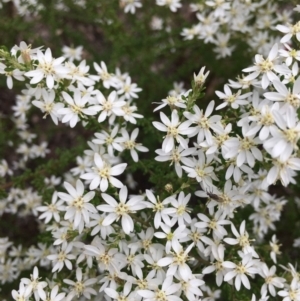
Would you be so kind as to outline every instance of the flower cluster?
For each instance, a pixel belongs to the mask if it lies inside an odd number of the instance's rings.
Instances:
[[[8,51],[0,49],[0,72],[6,79],[7,87],[12,90],[15,80],[25,82],[26,86],[16,98],[12,120],[18,135],[17,144],[7,141],[17,152],[12,161],[0,159],[0,177],[13,180],[5,183],[6,196],[0,200],[0,214],[15,214],[19,217],[35,219],[40,228],[42,240],[30,247],[16,246],[8,237],[0,238],[0,283],[4,284],[19,279],[21,272],[33,271],[30,277],[20,279],[18,288],[12,291],[12,298],[17,301],[117,300],[122,301],[209,301],[219,299],[224,287],[231,287],[230,291],[239,294],[241,290],[248,298],[264,300],[277,297],[285,301],[300,301],[300,281],[296,266],[289,263],[281,264],[281,245],[275,233],[277,221],[281,219],[287,198],[272,193],[270,186],[295,184],[300,166],[299,150],[300,126],[298,111],[300,104],[299,50],[292,49],[291,38],[300,41],[299,24],[294,25],[278,25],[277,30],[285,34],[280,41],[273,42],[255,55],[253,66],[246,66],[238,80],[229,80],[221,91],[216,91],[216,101],[211,99],[205,109],[198,102],[203,96],[209,72],[203,67],[194,77],[191,89],[185,90],[182,83],[175,83],[168,96],[156,104],[155,112],[160,121],[153,121],[151,129],[160,140],[152,170],[139,158],[150,150],[137,141],[141,130],[136,123],[147,122],[137,110],[138,93],[142,91],[127,73],[123,73],[117,68],[113,74],[103,61],[93,63],[94,71],[82,57],[83,47],[63,48],[63,56],[54,58],[50,49],[34,48],[23,42]],[[43,188],[37,191],[26,176],[33,162],[52,154],[52,145],[46,141],[32,144],[39,137],[30,131],[30,116],[37,113],[51,121],[58,128],[93,132],[86,149],[75,155],[70,151],[64,173],[41,180]],[[232,49],[225,46],[230,36],[216,33],[221,26],[228,24],[230,30],[249,34],[255,39],[251,28],[239,22],[244,20],[254,24],[251,15],[259,12],[262,23],[252,25],[263,31],[269,19],[263,17],[266,9],[275,10],[264,1],[251,5],[234,1],[205,1],[206,6],[215,9],[204,18],[199,12],[198,19],[204,24],[198,25],[200,38],[206,40],[205,33],[210,32],[213,43],[222,47],[217,51],[221,57],[228,55]],[[156,186],[134,189],[136,185],[131,172],[138,164],[151,173],[164,175]],[[143,5],[137,0],[122,0],[120,4],[126,12],[134,12]],[[157,0],[156,5],[169,7],[173,13],[182,6],[179,0],[169,1]],[[244,12],[239,18],[230,18],[235,10]],[[36,169],[39,179],[48,173],[42,169]],[[46,168],[60,169],[60,162]],[[162,169],[172,173],[173,183]],[[299,246],[299,237],[294,243],[295,248]],[[171,164],[165,170],[163,161]],[[201,8],[191,5],[194,10]]]

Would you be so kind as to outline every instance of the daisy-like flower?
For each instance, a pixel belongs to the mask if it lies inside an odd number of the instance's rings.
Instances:
[[[274,71],[281,74],[285,74],[290,73],[290,72],[289,68],[285,65],[280,65],[276,64],[276,61],[278,53],[278,44],[274,44],[267,58],[268,59],[264,59],[262,55],[256,54],[255,57],[255,66],[250,67],[242,70],[244,71],[242,72],[253,72],[244,78],[245,81],[252,80],[256,78],[261,74],[262,74],[262,78],[261,83],[262,88],[265,89],[269,86],[270,81],[272,82],[275,80],[279,81],[279,77],[272,71]]]
[[[25,79],[23,76],[25,72],[18,70],[20,69],[15,69],[11,71],[4,70],[6,69],[6,65],[0,62],[0,74],[4,74],[7,78],[7,79],[6,83],[8,88],[11,89],[13,88],[13,82],[12,78],[14,77],[16,79],[20,81],[24,81]]]
[[[276,264],[277,262],[277,255],[280,255],[281,253],[280,248],[281,244],[279,244],[279,242],[276,237],[276,235],[273,235],[271,241],[269,243],[271,247],[271,251],[270,256],[274,263]]]
[[[160,112],[160,117],[163,123],[157,122],[153,122],[153,124],[159,131],[166,132],[167,134],[163,142],[162,147],[163,151],[167,153],[168,152],[172,150],[175,146],[174,139],[185,149],[189,148],[188,147],[186,140],[180,135],[188,135],[195,131],[193,130],[195,129],[191,128],[190,129],[191,121],[185,121],[181,123],[179,122],[179,118],[178,114],[176,110],[172,110],[171,120],[162,112]]]
[[[184,164],[185,165],[191,165],[191,159],[187,157],[195,153],[197,149],[194,147],[186,149],[184,149],[180,144],[179,147],[176,147],[172,150],[166,153],[161,149],[159,149],[155,151],[158,155],[155,159],[155,160],[160,162],[171,161],[170,165],[174,165],[177,175],[180,179],[182,176],[182,167],[180,163]]]
[[[136,300],[136,293],[135,291],[131,291],[132,285],[132,283],[128,282],[124,285],[123,292],[117,292],[117,290],[109,287],[110,288],[105,288],[104,290],[107,295],[114,300],[123,301],[132,301]]]
[[[68,68],[64,67],[62,64],[66,57],[61,57],[53,60],[52,53],[49,47],[43,54],[38,48],[37,52],[37,56],[38,64],[35,70],[32,70],[25,73],[25,76],[31,78],[30,84],[36,84],[40,82],[45,78],[48,89],[53,89],[55,81],[57,81],[68,73]]]
[[[46,298],[46,294],[44,289],[47,285],[47,282],[43,281],[39,281],[39,272],[37,267],[34,267],[33,272],[30,279],[26,278],[22,278],[21,281],[21,282],[25,284],[26,288],[26,290],[25,295],[29,295],[32,293],[34,294],[35,300],[39,301],[40,297],[41,298],[44,300]]]
[[[116,91],[112,91],[106,99],[103,94],[99,91],[97,91],[96,96],[97,103],[101,104],[100,105],[100,110],[101,112],[98,118],[98,122],[100,123],[104,121],[107,117],[114,116],[123,116],[124,114],[123,109],[122,111],[122,106],[126,105],[126,101],[118,99],[118,97]]]
[[[248,233],[245,229],[245,221],[243,221],[240,226],[240,233],[237,231],[233,223],[231,223],[231,229],[236,238],[224,238],[224,241],[229,244],[232,245],[234,245],[239,244],[242,248],[242,249],[245,254],[250,253],[252,254],[252,256],[257,258],[259,257],[252,246],[250,246],[249,234]]]
[[[233,269],[231,271],[227,272],[224,278],[224,281],[229,281],[234,278],[235,278],[235,288],[239,291],[241,287],[241,282],[249,291],[250,287],[250,283],[247,277],[247,275],[253,275],[257,273],[258,272],[256,267],[257,263],[257,260],[253,260],[251,254],[244,254],[241,252],[238,254],[241,256],[242,260],[239,264],[235,264],[235,263],[229,261],[225,261],[223,262],[223,266],[229,269]]]
[[[93,228],[91,235],[93,236],[99,233],[100,237],[105,240],[111,233],[114,233],[114,230],[112,226],[108,225],[109,226],[104,226],[103,223],[103,221],[106,216],[106,214],[101,214],[101,215],[97,213],[98,214],[91,214],[91,220],[88,226],[89,228]]]
[[[207,155],[206,157],[202,150],[198,150],[198,160],[195,159],[185,162],[188,166],[182,166],[183,169],[188,173],[188,177],[194,178],[203,185],[204,189],[205,189],[213,185],[212,180],[218,181],[218,179],[215,174],[213,166],[210,166],[210,162],[211,163],[213,159],[213,155]]]
[[[160,105],[154,109],[154,112],[159,110],[163,108],[168,105],[172,110],[176,108],[176,107],[181,108],[186,108],[185,100],[183,99],[182,99],[181,95],[168,95],[164,100],[163,98],[161,103],[155,103]]]
[[[95,115],[99,112],[100,108],[100,106],[94,105],[96,106],[85,107],[91,97],[87,94],[82,97],[80,92],[81,91],[77,90],[74,93],[74,99],[67,93],[63,91],[62,96],[69,106],[70,107],[58,109],[58,113],[62,115],[63,115],[62,122],[64,123],[68,122],[70,123],[70,127],[75,127],[75,126],[80,119],[79,116],[82,117],[85,115]]]
[[[159,200],[159,196],[155,197],[151,190],[146,190],[146,194],[148,199],[149,199],[152,204],[149,204],[148,207],[152,208],[153,211],[156,212],[154,218],[154,226],[157,230],[160,226],[163,219],[164,223],[168,224],[170,223],[170,219],[168,215],[165,212],[166,208],[165,206],[169,204],[173,198],[172,196],[171,196],[167,198],[162,201]]]
[[[90,172],[81,175],[81,178],[87,180],[91,181],[89,188],[92,190],[96,189],[99,185],[101,192],[107,191],[109,183],[115,187],[120,188],[123,186],[122,182],[115,178],[114,176],[119,175],[123,173],[128,163],[119,164],[112,167],[105,161],[101,157],[98,153],[94,153],[94,161],[95,165]]]
[[[108,73],[106,64],[102,61],[101,60],[100,66],[101,64],[101,68],[97,63],[94,62],[94,67],[97,72],[98,72],[98,76],[94,76],[95,80],[99,80],[99,77],[102,81],[103,85],[106,89],[109,89],[112,85],[112,87],[116,87],[116,81],[117,83],[115,76],[112,74]]]
[[[165,213],[171,216],[178,222],[179,226],[182,225],[189,225],[192,221],[191,217],[189,213],[191,212],[191,208],[187,207],[188,202],[189,202],[191,195],[192,194],[189,194],[185,196],[183,191],[182,193],[182,190],[179,195],[177,201],[175,198],[171,198],[171,204],[173,208],[172,207],[165,209]]]
[[[296,24],[292,25],[293,24],[288,24],[287,26],[283,25],[277,25],[276,28],[277,29],[281,32],[285,34],[281,39],[280,42],[282,43],[286,43],[290,41],[293,36],[296,36],[297,40],[300,41],[300,22],[299,20]]]
[[[114,150],[121,152],[123,151],[123,147],[121,145],[117,140],[116,136],[119,132],[119,127],[117,124],[112,130],[110,134],[105,131],[101,131],[101,133],[95,133],[95,135],[97,139],[92,140],[93,143],[102,145],[106,145],[108,153],[112,158],[114,155]]]
[[[298,79],[294,82],[292,91],[285,86],[284,84],[279,81],[273,81],[273,85],[277,91],[278,92],[270,92],[264,93],[264,96],[268,99],[274,101],[282,101],[292,106],[296,109],[299,108],[300,104],[300,79],[298,76]]]
[[[300,51],[295,49],[292,49],[288,44],[284,44],[284,45],[286,49],[280,49],[279,52],[280,56],[286,58],[285,62],[287,66],[289,66],[293,63],[293,59],[294,60],[300,61]]]
[[[135,94],[143,90],[142,89],[138,87],[136,83],[131,83],[131,77],[129,76],[127,76],[125,82],[122,82],[118,88],[117,94],[122,95],[126,98],[124,99],[138,98],[138,96],[139,95]]]
[[[91,295],[97,295],[97,293],[93,288],[89,287],[97,282],[97,278],[88,278],[84,281],[83,276],[81,268],[77,268],[76,271],[76,280],[78,281],[74,282],[73,280],[68,279],[64,279],[63,282],[72,286],[73,287],[69,289],[70,291],[66,298],[68,300],[72,300],[74,296],[80,297],[82,294],[85,298],[90,299]]]
[[[60,293],[58,294],[59,287],[60,286],[56,285],[52,288],[51,292],[47,292],[47,295],[45,299],[42,298],[43,301],[59,301],[63,300],[63,297],[64,299],[66,293]]]
[[[282,297],[283,297],[283,301],[299,301],[300,299],[299,281],[297,278],[293,278],[293,279],[290,285],[289,289],[279,291],[277,294]]]
[[[218,210],[215,214],[213,218],[209,219],[205,214],[200,213],[197,215],[200,220],[200,222],[195,223],[195,227],[202,229],[208,229],[208,234],[211,230],[217,238],[222,239],[227,233],[226,229],[222,225],[231,224],[229,220],[224,219],[224,213],[220,210]]]
[[[294,179],[293,179],[296,175],[296,170],[300,170],[300,160],[299,158],[291,157],[284,161],[279,157],[280,158],[273,159],[273,166],[269,171],[267,177],[267,182],[269,185],[273,184],[279,179],[281,182],[283,186],[287,186],[290,183],[296,183]]]
[[[270,153],[273,158],[279,158],[283,161],[287,161],[291,156],[294,150],[298,148],[297,143],[300,137],[300,123],[298,119],[296,111],[293,107],[289,106],[287,109],[285,118],[277,111],[273,112],[274,117],[277,124],[281,130],[277,129],[271,132],[272,137],[265,141],[263,145],[266,150]]]
[[[113,198],[109,194],[101,193],[102,197],[107,204],[108,205],[101,205],[97,206],[97,210],[110,213],[105,218],[102,223],[105,226],[111,225],[114,221],[118,221],[121,217],[122,228],[125,233],[128,234],[134,230],[134,224],[132,218],[130,217],[130,213],[134,213],[138,210],[144,209],[146,207],[146,203],[143,201],[144,197],[142,196],[132,196],[127,202],[128,191],[127,187],[123,186],[119,192],[119,196],[120,204]]]
[[[59,212],[64,211],[65,207],[63,204],[64,202],[61,200],[57,201],[57,192],[55,191],[52,197],[52,199],[51,204],[47,204],[47,206],[41,206],[36,208],[37,211],[43,212],[39,217],[39,219],[45,219],[44,223],[45,221],[46,225],[53,217],[57,224],[60,220],[60,217]]]
[[[220,125],[218,124],[222,117],[220,115],[216,115],[210,116],[214,109],[215,102],[211,101],[207,107],[205,111],[205,113],[203,113],[203,111],[199,109],[199,107],[195,105],[193,108],[195,114],[193,114],[189,112],[184,112],[184,116],[189,120],[193,122],[192,123],[198,125],[193,129],[195,129],[194,133],[190,134],[189,137],[192,137],[198,134],[197,139],[197,143],[202,143],[205,139],[209,145],[212,144],[212,135],[210,131],[210,129],[215,130],[213,131],[220,130]]]
[[[178,226],[173,232],[171,228],[175,225],[176,221],[172,220],[168,225],[161,223],[160,225],[161,229],[165,232],[155,232],[154,236],[161,239],[167,239],[167,242],[165,246],[166,253],[169,254],[171,250],[171,246],[174,250],[174,246],[179,240],[184,239],[187,237],[187,230],[185,225]]]
[[[228,85],[224,85],[224,91],[225,93],[218,91],[215,92],[220,99],[223,100],[223,103],[216,107],[216,110],[218,110],[222,109],[227,106],[231,106],[233,109],[237,109],[240,105],[246,105],[250,102],[249,101],[245,99],[248,98],[252,93],[252,92],[241,94],[241,90],[238,90],[237,93],[233,94],[229,86]]]
[[[182,299],[175,294],[178,290],[180,290],[181,286],[178,282],[176,285],[173,281],[173,277],[171,276],[167,276],[162,284],[162,285],[161,289],[158,289],[154,291],[150,290],[138,290],[137,293],[144,298],[145,301],[162,301],[160,300],[169,301],[181,301]]]
[[[90,216],[89,218],[90,213],[97,213],[96,208],[90,202],[94,197],[96,192],[91,191],[84,195],[83,196],[84,190],[84,186],[81,180],[78,179],[76,183],[76,190],[69,182],[64,182],[64,185],[69,194],[61,192],[58,193],[59,198],[63,200],[67,203],[65,216],[64,217],[65,220],[70,220],[73,224],[73,230],[78,229],[79,233],[83,232],[84,225],[88,225],[90,221]]]
[[[116,139],[117,142],[121,143],[122,147],[123,148],[129,150],[132,158],[135,161],[133,162],[138,162],[139,159],[138,154],[136,150],[140,151],[141,152],[147,152],[150,150],[149,149],[141,145],[141,143],[138,143],[135,141],[138,135],[139,131],[139,129],[137,128],[132,131],[131,136],[129,136],[129,134],[124,127],[121,130],[122,137]]]
[[[273,266],[269,269],[267,265],[264,263],[263,263],[260,268],[260,274],[265,280],[265,282],[261,288],[261,293],[262,295],[264,291],[269,291],[272,296],[274,297],[276,296],[276,292],[275,287],[282,288],[284,287],[284,282],[286,281],[284,278],[280,277],[276,277],[275,273],[276,271],[276,266]]]
[[[129,100],[122,108],[123,113],[122,117],[127,121],[133,124],[136,124],[136,118],[143,118],[143,115],[134,112],[137,111],[137,107],[135,105],[131,105],[131,100]]]
[[[14,46],[11,50],[11,54],[14,56],[16,56],[19,50],[20,52],[20,54],[18,58],[17,57],[19,63],[25,64],[29,63],[32,60],[37,58],[36,54],[38,49],[40,50],[43,47],[33,48],[32,47],[30,44],[28,45],[23,41],[21,41],[19,46],[17,45]],[[4,2],[8,2],[7,0]]]
[[[156,4],[160,6],[169,6],[169,7],[172,12],[176,12],[179,7],[180,9],[181,5],[182,7],[181,0],[156,0]]]
[[[70,260],[72,260],[76,258],[77,257],[73,254],[68,254],[72,251],[73,245],[72,243],[66,244],[68,243],[66,243],[62,245],[61,249],[57,249],[57,253],[56,254],[52,254],[47,256],[47,259],[51,260],[54,264],[52,271],[52,272],[59,271],[57,272],[61,271],[65,264],[69,270],[72,270],[72,264]]]
[[[120,268],[120,262],[121,262],[125,261],[126,263],[125,257],[123,254],[119,253],[117,248],[107,248],[98,240],[97,239],[93,245],[86,245],[84,246],[85,252],[83,252],[87,255],[96,257],[96,259],[98,263],[98,267],[102,270],[106,270],[110,271],[111,274],[116,271],[119,272]]]
[[[26,287],[25,287],[24,283],[21,282],[19,286],[19,290],[18,291],[14,290],[12,292],[12,296],[14,300],[19,301],[23,300],[25,301],[29,300],[29,297],[30,293],[26,291]]]
[[[174,253],[170,254],[166,257],[160,259],[157,264],[160,266],[169,266],[167,273],[167,277],[168,276],[174,275],[178,270],[178,272],[181,278],[185,281],[187,281],[192,278],[192,272],[190,268],[186,262],[190,259],[188,255],[188,254],[194,246],[194,243],[190,244],[185,250],[183,248],[178,241],[173,241],[175,242],[171,245],[174,251]]]
[[[216,283],[219,287],[223,282],[224,276],[228,270],[223,267],[224,258],[224,254],[225,248],[223,244],[219,244],[221,245],[212,245],[211,248],[212,254],[216,261],[212,263],[212,265],[206,267],[202,272],[204,274],[208,274],[214,272],[216,272]]]
[[[63,46],[62,50],[64,57],[68,59],[69,61],[73,62],[75,60],[80,61],[82,57],[83,46],[79,46],[75,48],[73,47]]]
[[[254,135],[247,134],[249,127],[245,125],[242,129],[243,134],[244,138],[239,138],[235,137],[231,138],[224,142],[223,151],[223,157],[226,159],[231,159],[236,158],[236,163],[238,167],[242,166],[245,162],[251,167],[253,167],[255,163],[255,160],[262,161],[263,157],[261,152],[256,145],[262,144],[259,138],[254,138]]]
[[[33,99],[32,104],[40,109],[45,114],[42,118],[46,118],[49,114],[53,121],[57,126],[59,117],[58,110],[64,107],[63,103],[59,102],[55,102],[55,91],[51,89],[48,93],[44,88],[42,92],[43,101],[34,100]]]

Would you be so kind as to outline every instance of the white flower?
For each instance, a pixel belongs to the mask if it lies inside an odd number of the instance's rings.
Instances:
[[[104,290],[105,292],[109,297],[119,301],[121,300],[124,301],[133,301],[136,299],[135,296],[136,293],[133,291],[131,291],[131,286],[133,285],[129,282],[127,282],[124,286],[122,294],[121,292],[117,292],[116,289],[110,288],[105,288]]]
[[[273,158],[279,158],[283,161],[287,161],[291,156],[294,150],[297,149],[297,143],[300,137],[300,123],[298,119],[296,111],[293,107],[289,106],[287,109],[285,118],[277,111],[273,112],[274,117],[277,124],[281,130],[277,129],[271,132],[272,137],[265,141],[263,145],[266,150],[270,153]]]
[[[132,218],[130,217],[130,213],[134,213],[138,210],[144,209],[146,206],[145,202],[143,202],[143,196],[132,196],[127,202],[128,191],[127,187],[123,186],[119,192],[119,196],[120,204],[113,198],[110,195],[103,193],[101,195],[104,200],[108,205],[101,205],[97,206],[97,210],[110,213],[105,218],[102,223],[105,227],[111,224],[115,221],[117,221],[121,218],[122,227],[124,232],[128,234],[134,230],[134,224]]]
[[[101,269],[110,271],[110,273],[117,271],[117,273],[120,269],[120,263],[124,261],[126,264],[125,257],[123,254],[119,253],[117,248],[108,248],[106,249],[104,245],[99,242],[101,241],[97,240],[96,241],[93,245],[85,245],[84,247],[86,256],[87,255],[95,256],[99,267]]]
[[[194,72],[194,81],[196,85],[203,85],[210,72],[211,71],[208,71],[205,73],[204,74],[205,70],[206,66],[202,67],[197,75]]]
[[[131,77],[129,76],[127,76],[125,82],[122,82],[118,88],[117,94],[122,95],[122,93],[125,98],[125,99],[138,98],[138,95],[135,93],[142,91],[142,89],[137,87],[137,84],[135,83],[131,83]]]
[[[94,67],[98,74],[103,83],[103,86],[107,89],[109,89],[111,86],[114,87],[116,86],[116,79],[113,74],[108,73],[106,65],[102,60],[101,62],[101,67],[96,63],[94,61]],[[97,77],[98,76],[94,77],[96,79]]]
[[[263,262],[260,268],[260,274],[265,280],[265,282],[261,288],[261,293],[262,295],[264,291],[269,291],[272,296],[274,297],[276,296],[276,292],[275,287],[282,288],[284,287],[284,282],[286,281],[284,278],[280,277],[276,277],[275,274],[276,270],[276,266],[273,266],[269,269],[267,265],[264,263]]]
[[[160,112],[160,117],[163,123],[157,122],[153,122],[153,125],[159,130],[167,133],[163,142],[162,147],[163,151],[167,153],[168,152],[172,150],[175,146],[174,141],[174,139],[185,149],[189,148],[188,147],[186,140],[180,135],[186,135],[190,134],[195,130],[191,128],[188,127],[191,125],[191,121],[185,121],[182,123],[179,122],[179,118],[178,114],[176,110],[173,110],[172,113],[171,118],[171,122],[169,119],[163,112]]]
[[[155,232],[154,236],[161,239],[167,239],[167,242],[165,246],[166,253],[169,254],[172,246],[174,250],[174,245],[179,242],[179,240],[183,239],[187,237],[187,230],[185,225],[178,226],[173,232],[171,228],[175,225],[176,221],[175,219],[175,221],[171,221],[169,225],[162,223],[160,225],[161,229],[165,232]]]
[[[169,204],[173,198],[172,196],[165,199],[161,202],[158,195],[156,198],[152,192],[153,191],[147,190],[146,189],[146,194],[148,199],[150,200],[152,204],[149,204],[148,207],[152,208],[153,211],[156,212],[154,218],[154,226],[157,230],[160,227],[162,220],[168,225],[170,224],[170,220],[169,216],[165,213],[166,208],[165,205]]]
[[[194,105],[193,109],[195,113],[196,114],[193,114],[189,112],[184,112],[184,116],[190,121],[197,125],[194,129],[194,133],[190,134],[189,137],[192,137],[198,134],[197,139],[197,143],[202,143],[205,139],[209,145],[212,144],[212,138],[211,129],[215,131],[220,130],[221,126],[217,123],[221,120],[222,117],[220,115],[216,115],[210,116],[212,113],[214,109],[215,102],[211,101],[207,107],[205,111],[205,113],[204,114],[202,109],[201,111],[198,106]]]
[[[252,94],[251,92],[243,94],[241,94],[241,90],[238,90],[237,93],[233,94],[229,86],[228,85],[224,85],[224,91],[225,93],[218,91],[215,92],[219,98],[223,100],[223,103],[216,107],[216,110],[219,110],[227,106],[231,106],[234,110],[235,109],[239,108],[240,105],[247,105],[249,101],[245,99],[247,98]]]
[[[88,278],[85,280],[83,280],[83,277],[81,268],[77,268],[76,271],[76,277],[77,281],[75,282],[69,279],[64,279],[63,282],[70,285],[74,287],[69,289],[70,291],[66,298],[66,300],[71,300],[75,296],[80,297],[82,294],[85,298],[90,299],[91,295],[92,294],[97,296],[97,292],[92,288],[88,286],[90,286],[97,282],[97,278]]]
[[[55,102],[55,91],[51,89],[48,93],[44,88],[42,92],[43,101],[34,100],[33,99],[32,104],[39,108],[45,114],[43,118],[46,118],[46,116],[49,115],[57,126],[59,117],[58,110],[64,107],[63,103],[59,102]]]
[[[7,86],[10,89],[14,88],[13,87],[13,82],[12,77],[20,81],[24,81],[25,79],[23,76],[25,72],[18,70],[20,69],[15,69],[11,71],[5,71],[6,67],[7,66],[0,62],[0,74],[4,74],[7,78],[7,82],[6,80]]]
[[[239,168],[246,162],[250,167],[254,167],[255,163],[255,160],[262,161],[263,157],[261,152],[256,145],[262,144],[259,138],[254,138],[254,134],[249,136],[248,132],[249,128],[246,124],[242,129],[243,134],[243,138],[238,137],[231,138],[224,142],[223,151],[223,157],[226,159],[231,159],[236,158],[236,164]]]
[[[23,300],[25,301],[29,300],[29,297],[30,293],[26,291],[26,287],[25,287],[24,283],[21,282],[19,285],[19,289],[18,291],[14,290],[12,292],[12,296],[14,300],[19,301]]]
[[[125,169],[127,165],[126,163],[119,164],[112,167],[106,162],[104,161],[98,153],[95,153],[94,158],[95,167],[93,167],[91,171],[82,175],[81,176],[82,179],[90,180],[91,181],[90,186],[90,190],[94,190],[95,189],[99,186],[101,191],[103,192],[107,190],[108,188],[109,183],[114,186],[118,188],[120,188],[123,186],[122,182],[115,178],[114,176],[122,174]]]
[[[59,287],[60,286],[56,285],[52,288],[51,293],[48,292],[46,298],[44,299],[42,298],[43,301],[62,301],[65,296],[66,293],[59,293],[58,295],[58,291]]]
[[[189,161],[184,162],[189,166],[182,166],[183,169],[188,173],[188,177],[194,178],[203,185],[204,189],[209,187],[213,185],[212,180],[218,181],[217,180],[219,179],[215,175],[213,166],[210,166],[211,163],[213,159],[213,155],[207,155],[206,157],[202,150],[198,150],[198,160],[194,159]]]
[[[123,116],[124,114],[122,107],[127,103],[123,100],[119,100],[116,91],[112,91],[106,99],[103,94],[99,91],[97,91],[96,96],[97,103],[101,104],[100,105],[100,110],[101,112],[98,118],[99,123],[103,122],[106,118],[111,116],[111,118],[115,116]]]
[[[279,296],[284,297],[283,301],[299,301],[300,299],[300,293],[299,286],[299,282],[297,278],[293,278],[292,282],[291,282],[289,290],[282,290],[277,293]]]
[[[271,251],[270,256],[274,263],[276,264],[277,262],[277,258],[276,256],[281,254],[280,248],[281,244],[278,244],[279,241],[277,239],[275,234],[274,236],[273,234],[272,239],[269,243],[271,247]]]
[[[192,272],[189,266],[186,262],[190,259],[188,255],[189,251],[190,252],[194,245],[194,243],[190,244],[185,250],[183,248],[179,243],[178,241],[174,241],[172,245],[172,247],[175,252],[173,252],[166,257],[160,259],[157,264],[160,266],[169,266],[168,270],[167,271],[167,276],[169,276],[173,275],[178,271],[179,274],[184,281],[187,281],[192,278]]]
[[[38,49],[37,52],[37,56],[38,64],[35,70],[32,70],[25,73],[25,76],[31,77],[30,84],[36,84],[46,78],[46,83],[48,88],[51,89],[54,87],[54,82],[67,75],[68,69],[61,64],[66,58],[62,57],[55,59],[52,58],[52,53],[49,47],[44,54]]]
[[[121,143],[123,148],[129,150],[132,158],[135,161],[133,162],[138,162],[139,159],[138,154],[136,150],[140,151],[141,152],[147,152],[150,150],[135,141],[138,135],[139,131],[139,129],[137,128],[132,131],[131,136],[129,136],[129,135],[125,128],[122,128],[121,131],[122,137],[116,139],[117,142]]]
[[[73,47],[63,46],[62,50],[64,57],[68,59],[69,61],[73,62],[73,60],[77,60],[77,61],[81,60],[82,54],[83,46],[79,46],[75,48]]]
[[[256,54],[255,57],[255,66],[250,67],[242,70],[245,72],[254,72],[244,78],[244,80],[252,80],[256,78],[261,74],[262,74],[262,78],[261,83],[262,88],[265,89],[269,86],[270,81],[272,82],[275,80],[279,81],[279,78],[273,71],[283,74],[287,73],[291,73],[290,72],[289,68],[285,65],[277,65],[275,62],[277,58],[278,52],[278,44],[274,44],[267,58],[268,59],[264,59],[262,55]]]
[[[60,199],[57,203],[57,192],[55,191],[52,197],[52,199],[51,204],[45,204],[48,206],[41,206],[36,208],[37,211],[43,212],[39,217],[39,219],[45,219],[45,221],[43,222],[48,223],[53,217],[55,221],[58,222],[60,221],[60,217],[59,213],[60,211],[64,211],[65,207],[64,205],[63,207],[63,201],[61,200]]]
[[[95,197],[95,192],[91,191],[84,195],[83,196],[84,190],[84,186],[81,180],[78,179],[76,183],[76,190],[69,182],[64,182],[64,185],[69,194],[61,192],[58,193],[59,198],[63,200],[67,203],[65,216],[64,217],[65,220],[70,220],[73,224],[73,230],[78,229],[79,233],[83,232],[84,225],[88,225],[90,221],[90,216],[89,218],[90,213],[97,213],[96,208],[89,202]]]
[[[180,144],[179,147],[176,147],[170,151],[166,153],[161,149],[159,149],[155,151],[158,155],[155,159],[155,160],[160,162],[171,161],[170,165],[174,165],[177,175],[180,179],[182,176],[182,166],[179,164],[182,163],[185,165],[192,165],[191,160],[190,158],[185,158],[195,153],[196,149],[195,147],[184,149]]]
[[[300,51],[295,49],[292,49],[288,44],[284,44],[284,45],[286,49],[280,49],[279,52],[281,57],[285,57],[286,58],[285,62],[287,66],[290,66],[295,59],[299,61],[300,61]]]
[[[119,128],[117,124],[112,130],[110,134],[105,131],[101,131],[101,133],[95,133],[95,135],[97,139],[92,140],[93,143],[103,145],[105,144],[107,148],[108,153],[112,158],[114,155],[114,149],[120,152],[124,151],[123,150],[123,148],[117,140],[116,135],[118,134],[119,130]]]
[[[253,260],[251,253],[247,254],[239,253],[242,258],[242,262],[238,264],[228,261],[223,262],[223,266],[227,268],[232,269],[234,269],[228,272],[227,272],[224,278],[224,281],[229,281],[234,278],[235,278],[235,288],[239,291],[241,287],[241,282],[249,291],[250,287],[250,283],[246,275],[252,275],[257,273],[257,269],[256,267],[257,261]]]
[[[296,36],[297,40],[300,41],[300,21],[298,21],[295,25],[289,24],[287,26],[281,25],[277,25],[276,28],[281,32],[285,33],[284,37],[279,41],[282,43],[286,43],[290,41],[293,36]]]
[[[223,240],[227,243],[231,245],[234,245],[239,244],[242,248],[243,252],[246,254],[251,253],[253,257],[259,258],[257,257],[259,257],[252,246],[250,246],[250,242],[248,233],[245,229],[245,221],[243,221],[240,226],[240,233],[237,231],[233,223],[231,223],[231,229],[236,238],[224,238]]]
[[[47,256],[47,258],[53,262],[54,264],[52,271],[52,272],[59,271],[57,272],[61,271],[65,264],[69,270],[72,270],[72,264],[70,260],[74,259],[77,257],[73,254],[69,254],[72,250],[73,246],[70,242],[69,244],[63,244],[61,248],[62,249],[57,249],[58,253],[56,254],[52,254]]]
[[[176,107],[181,108],[186,108],[185,100],[183,99],[182,99],[181,95],[168,95],[164,100],[163,98],[161,103],[155,103],[160,105],[154,109],[154,112],[159,110],[163,108],[168,105],[169,105],[170,108],[173,109]]]
[[[31,278],[30,279],[26,278],[22,278],[21,281],[23,283],[26,285],[26,290],[25,295],[30,295],[28,294],[34,293],[35,300],[37,301],[41,298],[44,300],[46,298],[46,294],[44,289],[47,285],[47,282],[43,281],[39,281],[39,272],[37,267],[35,266],[33,270],[33,274],[31,274]]]
[[[216,261],[212,263],[212,265],[205,267],[202,272],[203,274],[207,274],[211,273],[215,271],[216,273],[216,283],[219,287],[222,284],[224,277],[227,271],[227,269],[225,269],[223,265],[224,259],[224,254],[225,248],[223,244],[219,244],[221,245],[212,245],[211,248],[212,253]]]
[[[299,78],[294,82],[292,91],[285,86],[284,84],[279,81],[273,81],[273,85],[277,91],[278,92],[270,92],[264,93],[264,96],[268,99],[274,101],[282,101],[292,106],[296,109],[299,108],[300,104],[300,78]]]
[[[175,294],[180,288],[181,286],[178,282],[176,285],[173,281],[173,277],[171,276],[167,276],[162,284],[162,285],[161,289],[157,289],[156,291],[146,290],[138,290],[137,293],[144,298],[145,301],[162,301],[160,300],[169,301],[182,301],[182,299]]]
[[[182,0],[156,0],[156,4],[160,6],[169,6],[169,7],[172,12],[176,12],[178,8],[180,8],[182,5],[180,1]]]
[[[64,123],[68,122],[70,123],[70,127],[75,127],[75,126],[80,119],[79,116],[82,117],[85,115],[96,115],[100,108],[99,106],[94,106],[86,107],[87,102],[89,101],[90,97],[88,94],[81,97],[81,93],[78,89],[74,93],[74,99],[68,94],[67,93],[63,91],[62,94],[64,99],[70,107],[66,108],[62,108],[58,110],[58,114],[64,115],[62,119],[63,124]]]
[[[224,213],[220,210],[218,211],[217,211],[212,219],[210,219],[205,215],[201,213],[197,214],[198,218],[202,221],[195,223],[195,227],[202,229],[209,229],[208,233],[212,230],[215,236],[221,239],[227,234],[227,232],[223,225],[230,224],[229,220],[224,219]]]
[[[191,221],[192,221],[191,217],[189,213],[191,212],[191,208],[187,207],[187,205],[190,199],[191,195],[192,194],[189,194],[185,196],[184,192],[180,191],[177,201],[175,198],[171,198],[171,204],[173,207],[168,208],[164,210],[165,214],[167,214],[171,216],[177,221],[179,226],[184,225],[190,225]]]

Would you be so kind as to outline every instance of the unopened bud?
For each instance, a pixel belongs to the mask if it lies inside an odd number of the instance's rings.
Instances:
[[[170,193],[173,191],[173,187],[171,183],[170,185],[169,183],[165,185],[165,190]]]

